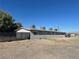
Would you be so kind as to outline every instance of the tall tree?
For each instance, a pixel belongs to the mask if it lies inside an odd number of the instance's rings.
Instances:
[[[17,29],[22,27],[23,26],[19,23],[15,23],[14,21],[15,21],[11,15],[7,13],[0,10],[0,32],[13,32]]]

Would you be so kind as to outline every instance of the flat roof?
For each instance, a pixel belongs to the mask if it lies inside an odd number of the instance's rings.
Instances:
[[[28,30],[32,32],[38,31],[45,32],[55,32],[66,33],[64,32],[56,31],[46,30]]]

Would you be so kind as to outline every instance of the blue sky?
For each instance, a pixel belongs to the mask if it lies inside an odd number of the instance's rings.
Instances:
[[[46,26],[47,29],[51,27],[54,28],[58,26],[60,27],[60,31],[72,32],[73,31],[79,31],[79,0],[0,0],[0,9],[1,9],[11,14],[13,17],[17,22],[21,22],[25,28],[29,28],[32,24],[35,24],[38,29],[42,26]]]

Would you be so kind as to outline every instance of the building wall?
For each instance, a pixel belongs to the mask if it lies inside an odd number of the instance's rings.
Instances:
[[[30,39],[30,33],[24,32],[17,32],[16,35],[17,40],[22,39]]]
[[[59,35],[54,34],[50,35],[34,35],[33,33],[29,34],[31,35],[30,38],[33,39],[48,39],[59,38],[64,38],[65,37],[64,33],[62,36],[61,34]]]

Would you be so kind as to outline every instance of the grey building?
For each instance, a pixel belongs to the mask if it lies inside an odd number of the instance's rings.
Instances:
[[[61,38],[65,37],[65,32],[59,32],[53,31],[41,30],[29,30],[31,31],[30,36],[31,39],[48,39],[57,38]]]
[[[46,39],[59,38],[65,37],[65,32],[59,32],[53,31],[41,30],[29,30],[25,29],[21,29],[17,31],[16,34],[16,38],[19,39]]]
[[[16,34],[16,38],[19,39],[30,39],[30,31],[29,31],[25,29],[21,29],[17,31]]]

